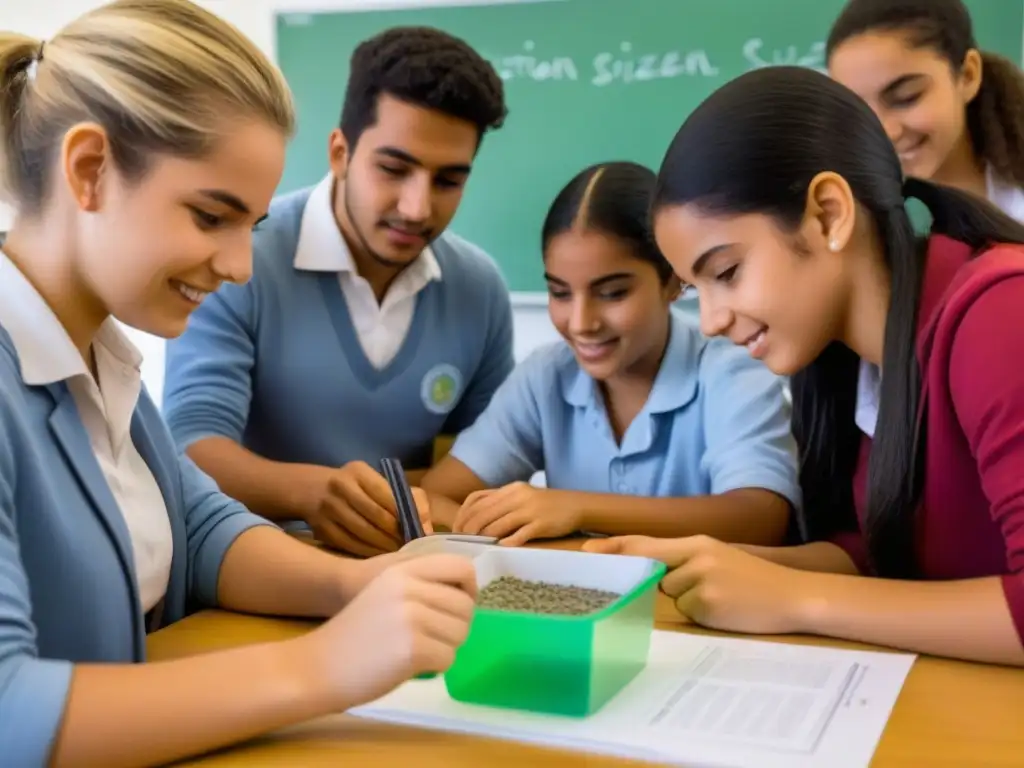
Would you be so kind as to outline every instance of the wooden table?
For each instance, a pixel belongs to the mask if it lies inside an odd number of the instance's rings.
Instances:
[[[908,677],[871,764],[878,768],[967,768],[1024,766],[1024,670],[919,657]],[[345,768],[408,766],[412,768],[504,768],[595,767],[636,765],[626,761],[584,753],[564,752],[515,743],[397,726],[339,714],[290,728],[238,747],[182,764],[210,768],[237,766],[287,766]],[[311,629],[312,623],[247,616],[206,610],[148,637],[148,649],[151,660],[165,660],[236,646],[293,637]],[[655,612],[658,629],[715,634],[689,625],[665,595],[659,594]],[[877,650],[869,646],[802,637],[760,638],[785,642]]]

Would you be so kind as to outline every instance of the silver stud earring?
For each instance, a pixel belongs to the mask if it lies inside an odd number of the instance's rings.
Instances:
[[[831,251],[836,252],[839,250],[839,242],[835,239],[831,239],[829,246]]]

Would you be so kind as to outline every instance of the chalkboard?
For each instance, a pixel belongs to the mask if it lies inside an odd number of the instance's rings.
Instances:
[[[497,259],[513,292],[544,291],[539,243],[540,226],[548,206],[560,187],[587,164],[624,158],[657,167],[669,141],[688,113],[716,88],[747,70],[782,63],[824,68],[824,40],[843,0],[548,0],[468,6],[421,7],[430,0],[419,0],[416,8],[277,15],[277,58],[297,100],[299,131],[289,151],[281,192],[314,183],[327,172],[326,136],[338,123],[351,50],[361,41],[392,25],[432,25],[464,38],[493,63],[504,79],[510,113],[505,127],[485,138],[452,230],[481,246]],[[1024,33],[1024,3],[1019,0],[968,0],[981,46],[1021,62]]]

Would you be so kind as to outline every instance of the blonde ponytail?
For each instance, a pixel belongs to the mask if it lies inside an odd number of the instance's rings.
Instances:
[[[0,190],[17,209],[30,214],[39,210],[49,195],[57,154],[64,134],[74,124],[85,121],[100,123],[107,132],[115,165],[129,178],[141,177],[154,153],[201,158],[222,136],[226,120],[241,118],[263,119],[289,136],[294,132],[294,110],[290,92],[279,70],[237,28],[188,0],[115,0],[77,18],[45,43],[23,36],[0,33],[0,133],[3,142],[0,163]]]
[[[30,77],[32,66],[42,45],[41,41],[20,34],[0,32],[0,201],[13,204],[17,202],[12,195],[12,178],[16,159],[22,152],[16,142],[20,134],[18,127],[19,112]]]

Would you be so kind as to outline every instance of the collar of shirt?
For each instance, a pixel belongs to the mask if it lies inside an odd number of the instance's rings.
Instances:
[[[675,311],[671,311],[670,330],[667,348],[644,409],[648,414],[667,413],[681,409],[696,396],[699,380],[700,356],[707,340],[692,329]],[[563,379],[563,396],[566,402],[577,407],[595,406],[602,401],[597,384],[577,363],[574,374]]]
[[[877,366],[861,358],[859,366],[857,388],[856,392],[855,423],[860,430],[869,437],[873,437],[877,422],[880,401],[881,371]]]
[[[1007,182],[997,176],[990,165],[986,170],[987,198],[1005,213],[1018,221],[1024,223],[1024,191],[1014,184]]]
[[[92,341],[98,379],[94,379],[81,355],[59,319],[36,289],[9,258],[0,251],[0,325],[8,332],[16,352],[23,381],[29,386],[43,386],[65,381],[78,406],[81,419],[97,451],[109,452],[116,459],[128,440],[131,422],[141,389],[141,371],[142,355],[121,330],[113,318],[106,319]]]
[[[67,380],[80,375],[91,376],[85,362],[62,324],[43,298],[7,255],[0,251],[0,323],[10,335],[18,357],[23,381],[30,386],[42,386]],[[141,377],[142,355],[116,324],[115,320],[108,318],[101,327],[94,341],[97,346],[101,346],[129,370],[133,370]]]
[[[306,203],[302,217],[294,264],[296,269],[308,271],[345,273],[357,275],[356,267],[350,251],[335,219],[332,200],[335,183],[333,175],[329,173],[312,191]],[[394,283],[404,285],[404,292],[416,293],[432,281],[441,279],[441,269],[432,250],[428,247],[423,249],[419,257],[403,270]]]

